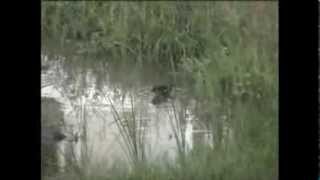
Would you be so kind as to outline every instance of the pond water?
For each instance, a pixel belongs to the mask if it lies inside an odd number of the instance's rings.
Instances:
[[[212,146],[213,142],[211,129],[200,121],[193,113],[197,103],[194,99],[190,98],[186,99],[181,89],[174,87],[169,90],[164,88],[167,92],[163,94],[159,91],[155,90],[156,85],[166,85],[154,83],[154,86],[133,86],[125,89],[106,84],[98,90],[95,88],[95,79],[89,76],[89,81],[88,86],[82,95],[72,98],[68,91],[59,86],[63,80],[63,75],[58,75],[55,65],[49,70],[43,73],[42,84],[55,84],[42,87],[42,97],[50,97],[55,99],[63,105],[64,119],[63,131],[70,136],[77,135],[78,141],[69,141],[65,140],[57,144],[61,149],[58,155],[61,168],[64,169],[67,165],[68,156],[72,156],[76,163],[80,166],[111,167],[118,162],[125,162],[129,165],[137,161],[154,162],[173,162],[179,153],[186,153],[193,148],[195,141],[203,142]],[[48,83],[49,79],[55,79],[53,83]],[[70,86],[76,86],[76,82]]]

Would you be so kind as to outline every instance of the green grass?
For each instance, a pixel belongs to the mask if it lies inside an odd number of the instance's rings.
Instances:
[[[81,176],[81,179],[88,180],[148,180],[184,180],[203,179],[201,180],[229,179],[233,180],[240,179],[246,179],[253,180],[257,179],[268,180],[277,178],[277,167],[269,164],[256,150],[246,149],[248,150],[227,150],[213,151],[202,147],[198,152],[193,152],[193,155],[188,156],[185,162],[185,165],[171,164],[161,166],[157,164],[143,164],[134,168],[129,174],[124,168],[119,167],[115,167],[111,170],[106,169],[97,171],[93,170],[88,176]],[[78,179],[80,178],[69,173],[64,179]]]

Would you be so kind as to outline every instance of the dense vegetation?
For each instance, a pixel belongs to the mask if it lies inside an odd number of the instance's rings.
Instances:
[[[213,151],[205,148],[192,152],[195,154],[186,159],[188,165],[164,168],[151,165],[147,167],[138,168],[129,175],[114,172],[114,176],[107,178],[114,179],[247,179],[277,179],[278,129],[278,24],[277,2],[166,2],[104,2],[100,1],[92,2],[71,2],[42,2],[42,53],[50,56],[53,61],[57,55],[65,57],[64,67],[71,81],[80,77],[85,88],[85,74],[91,72],[98,80],[98,88],[107,82],[124,88],[138,85],[142,87],[163,83],[172,83],[186,91],[189,98],[196,99],[199,111],[195,112],[201,118],[213,123],[214,131],[218,148]],[[227,122],[234,131],[234,142],[226,146],[222,146],[223,133],[222,126]]]

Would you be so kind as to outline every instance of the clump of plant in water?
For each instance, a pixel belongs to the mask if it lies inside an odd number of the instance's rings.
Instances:
[[[91,70],[98,80],[98,88],[107,83],[122,88],[138,85],[142,88],[149,87],[156,84],[172,83],[177,87],[183,89],[186,94],[180,95],[180,99],[193,99],[197,102],[193,112],[200,119],[210,125],[213,135],[214,148],[196,148],[185,158],[185,166],[173,165],[166,167],[139,165],[135,172],[110,175],[110,179],[276,179],[278,175],[277,168],[278,85],[277,56],[278,51],[277,2],[42,2],[42,38],[43,42],[42,53],[50,56],[59,55],[66,57],[64,64],[65,71],[69,73],[70,77],[85,76],[87,71]],[[229,140],[226,140],[225,129],[232,131]]]

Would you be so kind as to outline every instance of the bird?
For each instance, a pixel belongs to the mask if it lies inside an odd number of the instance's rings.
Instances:
[[[153,99],[152,100],[152,104],[157,105],[165,102],[169,100],[168,99],[172,98],[171,94],[172,88],[173,90],[173,85],[171,84],[167,85],[158,85],[154,86],[151,90],[155,95]]]
[[[161,94],[165,96],[166,95],[170,95],[171,89],[172,91],[173,85],[171,84],[167,85],[157,85],[153,87],[151,91],[156,94]]]

